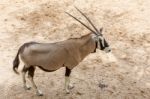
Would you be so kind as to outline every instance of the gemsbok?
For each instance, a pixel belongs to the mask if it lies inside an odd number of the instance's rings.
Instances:
[[[38,67],[45,71],[51,72],[56,70],[62,67],[64,67],[66,68],[65,75],[65,89],[66,93],[69,93],[71,88],[73,88],[73,86],[74,85],[70,84],[70,79],[69,77],[71,73],[71,70],[81,62],[85,57],[91,53],[96,52],[96,49],[99,49],[104,51],[107,53],[111,51],[107,42],[103,36],[102,33],[103,28],[100,28],[100,30],[97,29],[86,15],[77,8],[76,8],[78,12],[84,16],[94,29],[94,30],[72,15],[67,12],[66,13],[84,26],[89,30],[91,31],[90,33],[79,38],[73,38],[65,40],[60,42],[50,43],[45,43],[29,42],[22,45],[19,49],[15,58],[13,62],[13,69],[15,73],[19,74],[17,69],[20,62],[19,59],[19,55],[22,62],[23,60],[24,66],[21,72],[22,73],[23,83],[23,87],[26,89],[30,89],[30,87],[26,85],[26,81],[25,76],[26,72],[28,72],[28,77],[30,80],[35,90],[37,95],[42,96],[43,94],[37,87],[33,79],[36,67]]]

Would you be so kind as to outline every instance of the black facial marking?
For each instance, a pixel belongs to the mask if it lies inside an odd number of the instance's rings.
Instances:
[[[105,47],[109,47],[109,46],[105,39],[104,38],[104,43]]]
[[[99,39],[101,50],[104,50],[105,48],[102,43],[102,41],[103,40]]]
[[[104,40],[104,45],[103,47],[102,41],[103,40],[99,39],[101,50],[103,50],[107,47],[109,47],[109,46],[105,39]]]

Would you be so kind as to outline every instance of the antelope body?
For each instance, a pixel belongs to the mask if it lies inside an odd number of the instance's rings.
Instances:
[[[20,53],[21,58],[26,65],[38,66],[46,70],[51,71],[56,70],[63,66],[65,66],[69,68],[69,69],[73,69],[73,67],[77,65],[85,56],[94,51],[96,45],[94,40],[91,38],[91,34],[89,34],[85,36],[78,39],[71,39],[60,42],[54,43],[35,43],[37,42],[30,44],[32,45],[26,46],[26,44],[22,45],[25,46],[22,52],[24,53]]]
[[[80,21],[71,15],[72,14],[66,13],[78,21],[91,31],[92,32],[79,38],[77,38],[69,39],[64,41],[53,43],[42,43],[32,42],[26,43],[20,47],[17,54],[15,59],[13,63],[13,70],[17,73],[18,73],[17,70],[19,63],[19,54],[21,59],[24,63],[25,64],[23,69],[22,72],[24,87],[25,89],[29,89],[29,88],[26,84],[26,82],[25,75],[28,70],[28,76],[32,83],[34,88],[36,89],[37,95],[43,95],[42,93],[37,87],[33,79],[34,75],[34,70],[35,72],[36,67],[38,67],[45,71],[54,71],[62,67],[64,67],[66,68],[65,79],[66,77],[65,84],[65,89],[68,94],[69,92],[69,88],[71,88],[73,87],[70,83],[69,77],[72,69],[80,63],[85,57],[91,53],[96,51],[96,48],[98,48],[107,52],[109,52],[110,51],[109,46],[105,39],[103,37],[101,33],[102,31],[102,29],[101,28],[99,32],[95,27],[96,31],[94,31],[88,27]],[[92,25],[93,27],[93,24],[88,19],[80,10],[76,8]]]

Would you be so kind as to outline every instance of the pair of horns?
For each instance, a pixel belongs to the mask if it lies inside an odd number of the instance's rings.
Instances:
[[[101,30],[99,32],[98,30],[87,16],[81,11],[76,7],[75,7],[77,10],[79,12],[83,15],[92,26],[95,30],[95,31],[91,29],[91,28],[86,25],[81,21],[69,13],[67,11],[66,13],[77,21],[88,29],[95,34],[98,35],[102,35],[101,34],[103,28],[99,29]],[[100,34],[98,34],[98,33],[99,33]]]

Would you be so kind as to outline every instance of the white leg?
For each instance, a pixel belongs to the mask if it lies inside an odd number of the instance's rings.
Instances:
[[[65,80],[65,90],[68,95],[70,92],[70,88],[71,90],[74,86],[70,83],[70,77],[67,77],[66,75]]]
[[[68,85],[69,89],[70,89],[74,88],[73,84],[69,83],[69,87]]]
[[[27,71],[24,66],[24,69],[22,71],[22,76],[23,82],[23,86],[25,90],[30,90],[32,88],[30,87],[26,84],[26,82],[25,75]]]
[[[65,90],[68,95],[70,93],[69,86],[70,81],[69,77],[65,77]]]
[[[29,76],[29,80],[30,80],[33,86],[34,90],[35,90],[37,95],[39,96],[43,96],[43,95],[42,91],[38,89],[32,77]]]

